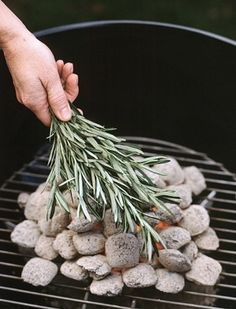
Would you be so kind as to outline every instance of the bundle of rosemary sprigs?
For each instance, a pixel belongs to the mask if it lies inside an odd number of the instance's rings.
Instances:
[[[167,190],[157,188],[145,173],[145,170],[150,170],[149,166],[156,164],[161,164],[168,161],[166,158],[157,156],[145,158],[138,161],[134,160],[134,156],[144,155],[142,151],[126,144],[124,139],[118,138],[111,134],[108,129],[87,119],[72,104],[72,119],[68,122],[62,122],[52,115],[52,121],[49,138],[52,143],[52,146],[49,158],[49,165],[51,169],[47,182],[51,187],[51,193],[48,206],[48,217],[52,218],[56,206],[60,206],[69,212],[70,210],[65,200],[63,192],[70,190],[72,197],[78,201],[77,216],[79,217],[83,216],[91,221],[91,214],[95,215],[99,220],[102,220],[106,209],[111,208],[117,225],[122,225],[124,231],[130,231],[135,232],[138,225],[142,237],[144,241],[143,250],[150,260],[154,249],[154,243],[159,242],[163,243],[157,232],[147,221],[147,215],[143,213],[154,207],[168,211],[163,203],[176,201],[176,196],[174,192]]]

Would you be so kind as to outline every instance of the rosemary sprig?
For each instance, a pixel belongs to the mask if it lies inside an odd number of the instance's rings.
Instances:
[[[63,195],[63,191],[70,191],[72,198],[74,195],[78,203],[77,212],[78,218],[82,215],[91,221],[90,213],[94,215],[100,220],[102,220],[106,209],[111,208],[117,225],[122,225],[124,231],[128,231],[135,232],[138,225],[141,230],[141,234],[144,241],[143,249],[150,260],[154,249],[153,242],[163,242],[156,231],[148,222],[144,212],[149,210],[152,206],[168,211],[164,203],[176,201],[177,198],[173,191],[157,189],[144,171],[149,169],[150,165],[168,162],[166,158],[157,156],[145,158],[140,160],[134,160],[133,156],[142,156],[143,152],[139,149],[124,143],[124,139],[116,137],[107,131],[111,131],[85,118],[73,105],[72,107],[73,116],[69,122],[61,122],[53,114],[49,138],[52,143],[52,146],[49,158],[49,165],[51,170],[47,180],[52,189],[48,205],[48,217],[52,218],[57,204],[68,212],[70,211]]]

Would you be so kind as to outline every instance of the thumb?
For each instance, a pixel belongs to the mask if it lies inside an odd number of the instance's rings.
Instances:
[[[48,101],[49,104],[54,113],[57,117],[58,118],[63,121],[67,121],[70,120],[72,114],[70,106],[67,99],[66,95],[62,86],[59,78],[55,79],[53,83],[48,83],[47,87]]]

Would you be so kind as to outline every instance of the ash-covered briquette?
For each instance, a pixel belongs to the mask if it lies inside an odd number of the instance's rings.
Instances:
[[[114,216],[111,209],[107,209],[109,210],[106,210],[103,222],[103,228],[104,226],[103,232],[106,237],[108,237],[114,234],[117,234],[122,232],[122,226],[117,226],[116,222],[115,224]]]
[[[26,192],[22,192],[18,195],[17,202],[20,208],[25,208],[27,202],[30,196],[30,194]]]
[[[206,209],[202,206],[200,205],[191,205],[189,208],[183,211],[183,219],[177,224],[190,232],[191,236],[195,236],[200,234],[207,230],[209,226],[210,222],[210,218],[208,213]]]
[[[222,270],[222,268],[219,262],[203,254],[199,253],[198,257],[192,262],[192,267],[190,271],[189,271],[185,274],[187,279],[196,283],[197,284],[208,286],[212,286],[215,285],[217,281]]]
[[[114,296],[120,294],[125,283],[129,288],[140,288],[155,285],[158,290],[167,293],[179,293],[184,287],[184,275],[189,280],[201,285],[214,285],[218,279],[222,268],[218,262],[201,254],[201,250],[215,250],[219,245],[219,240],[216,234],[209,226],[209,215],[202,205],[191,205],[192,191],[196,193],[204,190],[204,186],[197,184],[197,188],[192,185],[190,190],[189,179],[198,178],[202,184],[202,173],[194,167],[186,171],[194,172],[194,177],[182,177],[183,173],[173,159],[166,168],[172,173],[177,172],[174,180],[158,175],[155,180],[156,184],[162,182],[167,189],[172,189],[179,193],[180,200],[179,204],[166,204],[173,215],[167,214],[161,210],[152,207],[146,212],[154,217],[146,220],[159,232],[168,249],[163,249],[158,243],[159,257],[155,254],[150,262],[141,250],[143,241],[141,233],[123,233],[122,228],[116,226],[111,209],[106,209],[104,221],[98,223],[96,218],[92,216],[92,221],[77,219],[77,206],[78,202],[75,195],[68,192],[63,192],[68,202],[68,206],[71,211],[70,215],[58,207],[52,220],[46,221],[46,201],[51,188],[42,183],[30,197],[28,193],[19,195],[20,208],[28,205],[26,213],[29,218],[34,218],[34,221],[26,220],[16,226],[11,236],[18,245],[22,246],[22,244],[31,250],[36,244],[35,251],[41,258],[26,265],[22,274],[24,280],[35,285],[47,285],[55,275],[55,264],[49,261],[55,258],[58,254],[65,260],[60,269],[63,275],[78,281],[85,280],[90,276],[94,279],[90,288],[93,294],[108,296]],[[40,228],[43,233],[40,237]],[[149,167],[155,171],[155,167]],[[45,268],[48,274],[44,273]],[[38,268],[35,272],[34,267]]]
[[[72,279],[80,281],[85,280],[87,277],[88,279],[88,272],[83,268],[76,263],[76,261],[66,261],[61,265],[60,270],[60,272],[65,276]]]
[[[53,243],[53,247],[56,252],[58,252],[61,257],[67,260],[70,260],[75,258],[78,254],[73,242],[73,236],[77,234],[76,233],[72,231],[68,230],[64,230],[64,231],[58,234],[57,235]]]
[[[122,279],[121,275],[116,274],[112,274],[101,280],[93,280],[93,281],[90,286],[90,290],[92,294],[94,294],[102,296],[115,296],[121,294],[124,284],[122,280]]]
[[[36,191],[30,195],[25,206],[24,213],[25,217],[30,220],[38,221],[41,216],[42,210],[45,209],[45,213],[48,202],[50,192],[49,191],[45,191],[41,192],[39,189],[38,191]]]
[[[11,241],[22,247],[29,248],[34,248],[40,236],[40,231],[38,226],[34,221],[28,220],[24,220],[24,221],[15,226],[15,227],[11,234]]]
[[[157,172],[157,171],[154,166],[154,168],[151,169],[154,171],[148,170],[144,170],[144,172],[151,180],[157,187],[162,189],[166,187],[166,183],[165,182]]]
[[[23,280],[24,281],[31,284],[35,286],[45,286],[49,284],[53,279],[56,275],[58,271],[58,268],[56,264],[48,260],[36,257],[31,259],[26,263],[26,264],[23,269],[21,276]]]
[[[191,263],[188,257],[182,254],[179,250],[173,249],[165,249],[159,251],[159,262],[166,268],[171,271],[176,272],[185,272],[191,269]]]
[[[190,241],[189,243],[182,248],[182,253],[189,258],[190,262],[191,262],[197,257],[198,253],[198,248],[194,241]]]
[[[199,169],[194,166],[190,166],[183,169],[184,172],[185,182],[185,183],[189,185],[194,195],[199,195],[202,191],[206,189],[206,183],[204,177],[200,171],[199,170]]]
[[[40,257],[48,260],[52,260],[56,258],[58,256],[58,252],[54,250],[53,245],[55,238],[46,236],[45,235],[41,235],[38,240],[35,247],[35,253]]]
[[[121,267],[119,268],[128,267],[132,267],[137,265],[139,261],[139,255],[140,257],[139,248],[139,242],[137,238],[133,234],[125,233],[120,233],[122,234],[113,235],[108,238],[106,242],[105,248],[105,252],[107,257],[108,262],[111,266],[112,267]]]
[[[168,185],[178,185],[183,183],[184,181],[184,173],[178,162],[173,158],[168,157],[170,158],[166,158],[170,160],[170,161],[164,164],[158,164],[153,166],[153,169],[160,173],[161,174],[160,176],[163,181]]]
[[[185,209],[189,207],[191,205],[192,201],[192,194],[190,186],[186,184],[180,184],[175,186],[173,185],[168,187],[167,189],[169,189],[175,191],[178,196],[180,199],[180,200],[179,204],[178,204],[181,209]]]
[[[180,227],[175,226],[171,226],[167,228],[160,232],[160,236],[161,238],[164,242],[167,248],[172,249],[178,249],[182,247],[191,241],[191,236],[189,232],[187,230]]]
[[[106,239],[102,233],[92,232],[87,232],[85,233],[77,234],[73,236],[73,242],[75,247],[79,254],[84,255],[93,255],[104,252],[105,247],[105,243]]]
[[[76,263],[84,269],[89,272],[90,277],[94,278],[96,280],[100,280],[102,279],[111,273],[111,266],[107,263],[107,259],[106,256],[102,255],[98,254],[100,255],[90,256],[85,256],[78,259]]]
[[[219,238],[218,238],[216,233],[213,229],[209,227],[208,229],[201,234],[195,237],[194,236],[194,240],[199,249],[208,251],[214,251],[218,249],[219,247]]]
[[[67,227],[71,230],[75,232],[82,233],[90,231],[96,226],[99,221],[97,219],[94,215],[90,214],[91,220],[90,222],[86,217],[82,216],[79,218],[76,216],[75,216]]]
[[[53,237],[60,233],[65,229],[69,223],[69,214],[62,209],[58,207],[56,207],[55,212],[53,218],[48,220],[47,217],[47,208],[45,207],[41,209],[41,210],[39,219],[38,224],[42,233],[47,236],[51,236]]]
[[[169,203],[165,203],[166,208],[170,211],[168,212],[162,209],[158,209],[156,212],[156,216],[158,216],[161,221],[163,221],[167,222],[171,224],[173,224],[177,223],[181,221],[183,217],[183,213],[179,206],[175,204]]]
[[[172,272],[164,268],[161,268],[156,270],[157,280],[157,282],[155,286],[157,290],[158,290],[162,292],[175,294],[178,293],[183,290],[183,289],[185,285],[185,280],[183,275],[175,272]]]
[[[63,191],[63,195],[66,202],[68,206],[69,207],[77,209],[79,203],[76,192],[73,190],[68,190],[64,192]]]
[[[142,288],[152,286],[156,284],[157,279],[157,275],[153,267],[145,263],[141,263],[136,266],[125,271],[123,273],[122,277],[125,284],[127,286],[131,288]]]

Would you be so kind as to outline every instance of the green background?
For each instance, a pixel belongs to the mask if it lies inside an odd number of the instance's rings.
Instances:
[[[138,0],[40,0],[9,0],[4,2],[21,18],[31,31],[35,31],[59,25],[95,20],[116,19],[133,19],[165,22],[179,24],[198,28],[223,35],[236,40],[236,0],[146,0],[142,1]]]

